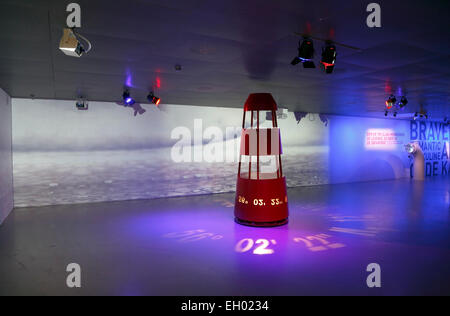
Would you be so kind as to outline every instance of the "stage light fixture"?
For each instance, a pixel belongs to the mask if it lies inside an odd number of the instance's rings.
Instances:
[[[89,104],[87,100],[82,97],[81,98],[80,96],[76,102],[76,108],[79,110],[88,110],[89,106]]]
[[[408,101],[406,97],[404,96],[402,96],[400,102],[399,101],[398,105],[401,109],[405,107],[408,103]]]
[[[386,102],[385,101],[386,107],[389,110],[393,108],[397,101],[396,97],[393,95],[392,94]]]
[[[388,111],[385,111],[385,115],[387,118],[388,115]]]
[[[308,38],[305,38],[301,41],[299,41],[298,54],[291,63],[294,66],[300,63],[302,63],[304,68],[316,68],[316,67],[313,61],[314,55],[314,45],[312,40]]]
[[[412,154],[415,153],[416,149],[416,145],[415,147],[414,143],[409,143],[405,145],[405,149],[408,154]]]
[[[396,117],[397,117],[397,114],[399,113],[395,112],[394,112],[393,116]]]
[[[130,93],[128,89],[124,91],[123,95],[122,95],[125,106],[132,106],[136,103],[134,99],[132,98]]]
[[[321,63],[324,68],[326,73],[330,74],[333,72],[337,56],[336,48],[335,44],[334,46],[331,42],[328,42],[322,51],[322,56]]]
[[[156,105],[157,107],[160,104],[161,100],[160,98],[155,96],[153,92],[149,92],[151,93],[147,96],[148,101]]]

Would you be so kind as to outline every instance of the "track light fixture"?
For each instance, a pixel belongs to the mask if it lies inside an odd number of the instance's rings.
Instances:
[[[84,98],[83,97],[79,97],[76,102],[76,108],[79,110],[88,110],[89,106],[89,105],[88,101]]]
[[[331,74],[333,72],[337,56],[336,47],[332,42],[327,42],[325,47],[322,50],[322,56],[321,63],[324,68],[324,69],[327,74]]]
[[[393,95],[391,95],[385,103],[386,105],[386,109],[390,110],[391,109],[394,107],[397,101],[396,97]]]
[[[314,47],[313,42],[310,38],[304,37],[302,41],[301,39],[299,42],[298,52],[298,56],[294,58],[291,64],[295,66],[301,62],[302,63],[304,68],[316,68],[316,67],[313,60],[314,56]]]
[[[404,96],[402,96],[400,102],[398,104],[399,108],[401,108],[401,109],[405,107],[408,103],[408,101],[406,97]]]
[[[416,120],[420,118],[422,119],[423,118],[428,119],[429,117],[428,113],[424,108],[423,110],[422,106],[420,112],[416,112],[414,115],[414,120]]]
[[[160,98],[155,96],[153,92],[149,92],[151,93],[147,96],[148,101],[156,105],[157,107],[160,104],[161,100]]]
[[[122,95],[125,106],[132,106],[136,103],[134,99],[132,98],[129,90],[127,88]]]

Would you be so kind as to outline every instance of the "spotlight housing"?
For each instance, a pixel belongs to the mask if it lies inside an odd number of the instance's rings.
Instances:
[[[322,56],[321,63],[324,68],[324,69],[327,74],[331,74],[333,72],[337,56],[336,46],[332,43],[328,42],[324,48],[322,50]]]
[[[312,40],[308,38],[304,38],[301,42],[299,40],[298,55],[291,63],[291,64],[295,66],[301,62],[302,63],[304,68],[316,68],[316,67],[313,61],[314,55],[314,45]]]
[[[126,90],[125,90],[122,96],[125,106],[132,106],[136,103],[134,99],[132,98],[130,93],[128,89]]]
[[[160,98],[155,96],[153,92],[150,92],[150,93],[147,98],[149,101],[150,102],[156,105],[156,106],[160,106],[159,105],[161,101],[161,99]]]
[[[398,105],[400,108],[404,108],[408,103],[408,101],[406,97],[404,96],[402,96],[400,102],[399,101]]]
[[[82,97],[80,97],[76,102],[76,108],[79,110],[88,110],[89,106],[89,104],[87,100]]]
[[[392,94],[386,102],[385,101],[386,107],[389,110],[393,108],[397,101],[396,97],[393,95]]]

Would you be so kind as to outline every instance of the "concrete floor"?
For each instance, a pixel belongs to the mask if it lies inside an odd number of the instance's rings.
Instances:
[[[415,183],[405,180],[289,189],[291,221],[287,227],[260,229],[241,226],[233,222],[234,194],[229,194],[167,199],[17,209],[0,228],[0,295],[264,295],[413,295],[450,294],[450,182],[448,177],[431,179],[423,183]],[[69,289],[66,285],[66,266],[70,263],[79,263],[82,269],[82,289]],[[366,266],[371,263],[380,263],[382,271],[382,289],[369,289],[366,284]]]

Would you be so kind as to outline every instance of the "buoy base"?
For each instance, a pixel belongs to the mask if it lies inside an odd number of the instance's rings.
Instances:
[[[253,227],[267,227],[267,228],[271,227],[275,227],[287,225],[289,222],[288,218],[280,221],[272,222],[251,222],[239,219],[240,218],[235,218],[236,223],[240,224],[241,225]]]
[[[286,186],[286,181],[284,177],[281,178],[265,179],[254,179],[238,178],[237,185],[235,205],[235,218],[237,223],[248,226],[257,227],[272,227],[281,226],[287,224],[289,216],[287,191]]]

